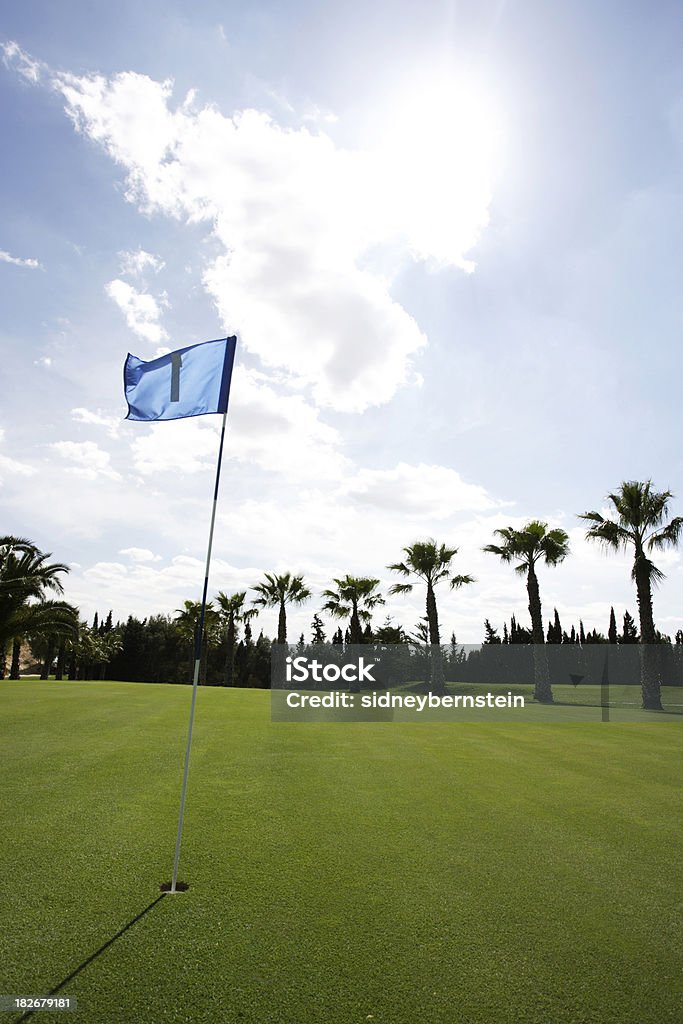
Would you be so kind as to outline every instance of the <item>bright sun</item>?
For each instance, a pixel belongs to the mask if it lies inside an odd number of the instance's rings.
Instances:
[[[402,216],[414,255],[443,264],[458,265],[469,272],[475,265],[461,255],[475,244],[482,229],[487,223],[492,190],[499,167],[501,144],[500,118],[493,104],[479,88],[449,73],[432,73],[407,81],[383,102],[375,143],[384,165],[387,198],[393,208],[402,205]]]

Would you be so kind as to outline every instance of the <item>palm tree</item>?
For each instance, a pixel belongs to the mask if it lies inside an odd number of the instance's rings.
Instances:
[[[56,651],[58,643],[74,637],[78,630],[78,609],[65,601],[41,600],[33,603],[28,603],[14,613],[9,626],[13,633],[11,666],[9,676],[12,680],[19,678],[20,658],[22,643],[27,640],[32,652],[42,647],[46,650],[41,678],[47,679]]]
[[[566,532],[560,528],[548,529],[547,522],[531,521],[520,530],[510,527],[495,530],[495,535],[501,538],[504,543],[486,545],[483,551],[497,555],[506,563],[516,563],[514,571],[526,576],[530,615],[532,626],[532,644],[542,646],[545,642],[540,594],[536,569],[537,563],[542,560],[549,566],[555,566],[564,560],[569,552],[569,538]],[[550,704],[553,699],[545,653],[537,648],[534,652],[535,700]]]
[[[219,590],[216,600],[218,605],[218,615],[220,624],[225,628],[226,646],[226,655],[224,673],[224,685],[232,687],[234,678],[234,671],[235,649],[240,623],[247,623],[259,614],[257,609],[245,609],[244,604],[246,597],[246,592],[238,592],[229,596]]]
[[[423,662],[424,680],[425,684],[429,684],[431,676],[431,668],[430,649],[431,651],[429,624],[427,617],[423,615],[414,628],[414,632],[408,636],[408,641],[415,649],[419,660]]]
[[[190,644],[190,675],[192,676],[194,664],[196,659],[196,646],[201,617],[201,601],[184,600],[183,609],[176,609],[175,627],[183,640]],[[215,642],[218,623],[218,613],[209,601],[206,605],[202,638],[202,648],[200,654],[200,682],[206,685],[208,646]]]
[[[75,610],[65,602],[44,600],[46,592],[63,593],[63,586],[59,576],[69,572],[69,567],[62,563],[50,563],[51,554],[42,552],[29,539],[12,536],[5,536],[0,539],[0,678],[5,676],[8,645],[12,644],[12,664],[10,674],[12,678],[18,678],[21,646],[23,639],[31,632],[47,634],[53,627],[55,632],[73,627]]]
[[[327,599],[322,608],[337,619],[349,619],[349,642],[353,645],[363,644],[363,633],[361,622],[368,624],[371,620],[372,609],[385,604],[384,599],[378,591],[380,581],[374,578],[348,576],[333,579],[337,588],[324,590],[322,596]],[[351,682],[350,692],[360,692],[360,682]]]
[[[661,695],[656,655],[653,645],[658,641],[653,615],[652,588],[665,578],[663,572],[648,557],[650,552],[677,546],[683,530],[683,517],[669,518],[668,504],[673,495],[670,491],[656,492],[651,481],[623,481],[618,491],[607,496],[617,516],[609,520],[594,510],[578,517],[591,524],[586,533],[588,539],[600,541],[608,550],[625,551],[632,547],[634,558],[631,576],[636,585],[643,659],[641,677],[642,707],[646,709],[661,710]]]
[[[252,588],[259,595],[252,603],[264,608],[271,607],[277,607],[279,611],[277,644],[285,645],[287,641],[286,604],[302,604],[311,597],[311,592],[304,583],[302,575],[292,575],[288,573],[281,575],[265,573],[265,579]]]
[[[350,644],[357,645],[363,643],[363,633],[361,622],[368,624],[371,620],[371,613],[374,608],[385,603],[384,599],[378,591],[380,582],[378,579],[348,575],[343,578],[335,578],[336,589],[325,589],[322,596],[327,599],[322,608],[338,619],[349,619]]]
[[[445,692],[445,682],[441,655],[439,626],[435,590],[437,584],[448,579],[451,589],[456,589],[475,582],[474,577],[467,575],[454,575],[450,564],[458,549],[450,548],[443,544],[439,545],[431,538],[424,541],[417,542],[403,549],[405,557],[403,561],[387,567],[405,577],[415,576],[426,585],[426,612],[432,656],[431,661],[430,684],[433,691],[440,694]],[[393,595],[412,592],[413,583],[398,583],[391,586],[389,593]]]
[[[51,553],[43,553],[28,539],[11,536],[0,537],[0,612],[11,601],[19,601],[28,597],[40,598],[46,590],[52,590],[59,593],[63,593],[63,586],[58,576],[69,572],[69,566],[62,563],[48,563]]]

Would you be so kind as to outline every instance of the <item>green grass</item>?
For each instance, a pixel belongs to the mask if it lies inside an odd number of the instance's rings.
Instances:
[[[121,1022],[226,1022],[230,1024],[416,1024],[661,1024],[683,1020],[681,909],[683,718],[625,724],[271,724],[268,692],[208,689],[199,692],[180,877],[191,883],[189,893],[166,897],[64,987],[80,1007],[71,1018],[45,1012],[36,1021]],[[189,698],[189,688],[132,683],[0,683],[3,835],[0,847],[0,994],[35,994],[48,992],[156,898],[160,882],[170,877]]]

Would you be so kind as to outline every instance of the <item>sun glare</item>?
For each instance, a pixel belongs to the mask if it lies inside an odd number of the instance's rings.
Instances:
[[[475,244],[482,228],[486,225],[493,184],[499,168],[501,144],[500,119],[491,100],[472,84],[448,74],[433,74],[406,82],[382,103],[375,143],[386,169],[387,196],[394,208],[400,204],[411,246],[417,256],[443,264],[458,265],[468,271],[474,268],[472,261],[461,256]]]

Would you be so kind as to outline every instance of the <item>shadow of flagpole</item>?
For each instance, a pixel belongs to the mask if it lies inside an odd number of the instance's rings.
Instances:
[[[162,893],[137,915],[80,964],[45,995],[47,998],[55,996],[59,992],[100,956],[116,941],[120,938],[162,900],[166,897],[166,892]],[[14,1024],[22,1024],[33,1016],[36,1010],[30,1009],[15,1019]]]

